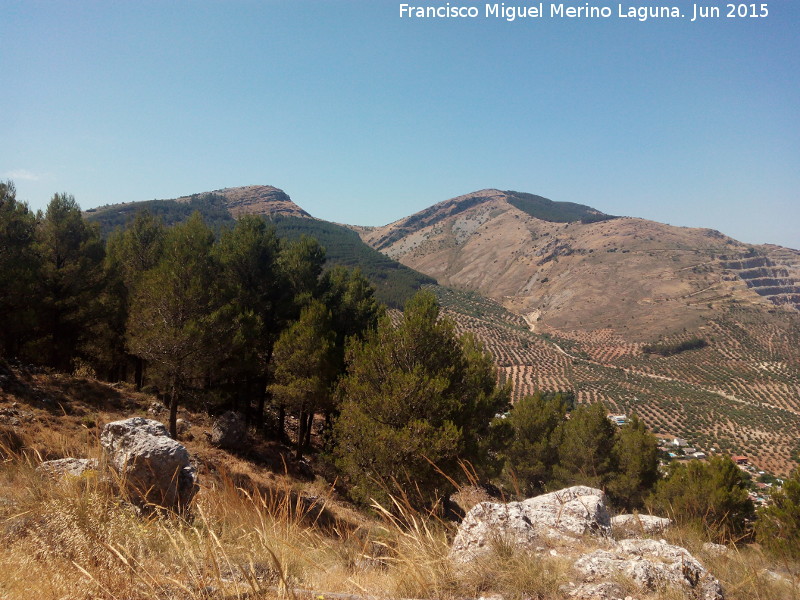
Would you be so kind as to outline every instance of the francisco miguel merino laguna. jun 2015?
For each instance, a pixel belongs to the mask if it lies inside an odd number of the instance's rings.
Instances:
[[[598,6],[587,3],[580,5],[567,5],[563,3],[543,3],[524,5],[508,5],[504,3],[485,3],[482,10],[477,6],[454,5],[448,2],[444,4],[419,6],[403,3],[399,4],[399,14],[401,18],[498,18],[511,22],[518,19],[555,18],[583,19],[588,18],[631,18],[641,21],[650,19],[681,18],[691,16],[691,22],[702,18],[729,17],[767,17],[769,12],[767,3],[744,5],[728,4],[724,7],[692,5],[692,15],[686,15],[676,6],[645,6],[617,4],[616,12],[609,6]]]

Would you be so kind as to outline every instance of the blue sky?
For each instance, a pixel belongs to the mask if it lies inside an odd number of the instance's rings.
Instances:
[[[800,3],[790,0],[768,2],[768,18],[689,20],[693,4],[676,1],[688,18],[641,21],[617,18],[586,20],[400,19],[399,2],[382,0],[311,0],[195,2],[0,1],[2,94],[0,101],[0,179],[13,178],[20,198],[41,209],[55,192],[72,192],[83,208],[126,201],[168,198],[230,186],[268,184],[283,188],[301,206],[317,217],[353,224],[381,225],[456,195],[490,187],[536,193],[553,199],[588,204],[608,213],[643,217],[677,225],[713,227],[748,243],[773,242],[800,249]],[[592,0],[589,5],[609,5],[616,15],[617,3]]]

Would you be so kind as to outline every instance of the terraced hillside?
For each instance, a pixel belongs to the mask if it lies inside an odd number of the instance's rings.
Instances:
[[[716,451],[748,455],[756,466],[775,473],[788,473],[797,460],[800,441],[800,350],[794,342],[800,337],[800,323],[792,314],[778,309],[770,313],[752,307],[735,305],[690,331],[651,341],[650,347],[679,347],[679,342],[702,338],[708,345],[667,356],[644,352],[646,344],[628,342],[610,329],[575,333],[553,330],[532,332],[524,319],[504,309],[500,304],[476,294],[437,288],[442,306],[462,331],[470,331],[479,336],[496,359],[501,378],[513,382],[515,398],[538,390],[573,390],[579,402],[603,402],[614,411],[637,414],[657,433],[686,438],[692,445],[707,452]]]

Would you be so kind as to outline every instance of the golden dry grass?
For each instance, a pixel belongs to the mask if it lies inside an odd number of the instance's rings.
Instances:
[[[399,496],[394,505],[363,511],[342,501],[323,480],[303,481],[270,470],[263,464],[210,448],[199,434],[188,445],[203,464],[202,488],[192,507],[192,517],[142,515],[117,497],[113,479],[97,472],[54,480],[34,470],[41,459],[65,456],[100,457],[96,427],[86,427],[82,414],[95,409],[100,422],[128,415],[81,404],[73,397],[64,409],[75,414],[59,418],[25,405],[37,418],[21,427],[3,426],[0,437],[0,600],[89,600],[252,598],[291,597],[294,589],[385,598],[456,599],[500,594],[507,600],[566,598],[561,586],[568,586],[572,577],[570,556],[562,552],[555,556],[527,554],[501,544],[467,568],[449,561],[449,548],[455,526],[433,515],[416,512]],[[666,534],[670,542],[685,546],[723,582],[729,600],[800,600],[797,578],[800,566],[762,553],[757,547],[745,547],[719,556],[704,549],[704,537],[688,529],[674,529]],[[619,579],[624,590],[639,600],[670,600],[670,593],[643,595],[631,582]]]

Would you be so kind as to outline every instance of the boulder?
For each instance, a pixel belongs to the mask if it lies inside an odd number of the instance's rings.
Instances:
[[[65,476],[79,477],[88,471],[97,471],[99,468],[99,461],[95,459],[63,458],[54,460],[44,461],[35,469],[39,472],[54,478],[59,478]]]
[[[669,518],[638,514],[626,514],[616,516],[611,518],[611,525],[613,532],[622,534],[626,537],[632,537],[663,532],[671,526],[672,522]]]
[[[197,491],[196,470],[185,447],[170,437],[166,428],[160,422],[139,417],[108,423],[101,434],[101,445],[107,456],[109,464],[120,475],[120,483],[132,501],[141,506],[154,506],[181,510],[186,508]]]
[[[621,540],[612,550],[598,550],[582,556],[575,562],[574,567],[584,583],[612,582],[620,575],[627,577],[646,591],[672,590],[682,592],[685,597],[700,600],[723,600],[724,595],[720,584],[688,551],[681,547],[670,545],[664,541],[633,539]]]
[[[453,543],[450,556],[455,562],[467,562],[488,551],[495,545],[511,545],[524,550],[535,550],[546,538],[575,539],[587,533],[605,537],[610,531],[610,519],[606,504],[605,494],[600,490],[583,486],[577,486],[518,502],[505,503],[482,502],[473,507],[461,522]]]
[[[227,411],[218,417],[213,423],[212,428],[211,443],[216,446],[224,449],[237,450],[242,448],[246,442],[247,430],[246,424],[243,416],[239,413],[232,411]]]
[[[522,502],[528,516],[537,528],[549,530],[548,535],[558,537],[558,533],[574,536],[589,534],[607,536],[612,529],[604,491],[580,485],[568,488],[531,498]]]

